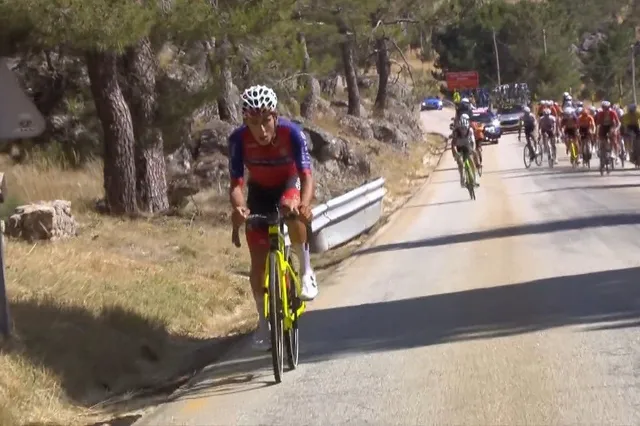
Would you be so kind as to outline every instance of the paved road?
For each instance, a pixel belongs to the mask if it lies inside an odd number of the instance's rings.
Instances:
[[[640,260],[640,172],[633,170],[615,171],[610,177],[571,171],[562,149],[560,164],[552,171],[544,167],[523,170],[522,147],[512,135],[485,149],[485,173],[475,203],[461,187],[451,157],[447,152],[429,185],[411,201],[377,240],[336,277],[336,284],[325,287],[302,323],[302,364],[297,371],[286,373],[282,384],[273,387],[269,359],[238,350],[233,359],[210,369],[174,400],[141,421],[138,425],[284,424],[466,424],[638,424],[640,420]],[[447,112],[423,113],[428,128],[448,131]]]

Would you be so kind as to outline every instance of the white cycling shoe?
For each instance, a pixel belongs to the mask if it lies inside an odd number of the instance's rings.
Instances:
[[[316,277],[314,272],[306,272],[302,277],[301,290],[300,299],[304,301],[309,301],[314,300],[318,293],[318,289]]]

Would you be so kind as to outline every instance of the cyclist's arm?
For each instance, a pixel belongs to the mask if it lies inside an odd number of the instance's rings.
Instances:
[[[246,207],[246,205],[242,189],[244,182],[244,164],[241,135],[238,131],[231,134],[228,140],[229,163],[230,183],[229,193],[231,205],[235,208],[240,207]]]
[[[314,182],[311,171],[311,159],[308,148],[306,137],[303,131],[295,124],[292,127],[290,135],[293,151],[294,159],[301,182],[300,197],[300,203],[306,206],[310,206],[312,200],[314,195]]]

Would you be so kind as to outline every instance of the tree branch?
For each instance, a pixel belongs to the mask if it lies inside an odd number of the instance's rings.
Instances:
[[[397,44],[394,39],[388,39],[399,53],[405,64],[413,85],[415,88],[415,84],[410,65],[409,65],[407,60],[404,54]]]

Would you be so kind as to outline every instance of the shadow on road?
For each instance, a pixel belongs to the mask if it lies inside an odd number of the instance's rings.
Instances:
[[[68,400],[80,406],[99,408],[107,414],[122,412],[123,406],[135,410],[152,406],[184,383],[194,372],[217,360],[226,353],[229,347],[242,339],[243,335],[206,339],[197,339],[172,333],[161,321],[145,318],[130,310],[116,306],[105,306],[100,313],[91,312],[79,306],[65,306],[51,301],[13,300],[10,308],[14,323],[15,338],[0,348],[1,353],[13,353],[25,359],[25,365],[32,365],[36,368],[45,368],[55,377]],[[123,418],[112,424],[125,424],[129,419]]]
[[[635,184],[619,184],[597,185],[593,185],[571,186],[556,188],[551,188],[539,191],[533,191],[520,193],[520,195],[540,194],[543,193],[565,191],[580,190],[584,190],[588,191],[593,190],[605,190],[622,189],[635,188],[640,187],[640,183]]]
[[[556,176],[569,177],[580,173],[581,172],[570,169],[557,168],[551,169],[546,168],[532,169],[526,169],[522,168],[524,169],[520,169],[520,173],[516,174],[510,174],[501,178],[504,179],[512,179],[532,177],[543,176]]]
[[[514,335],[563,326],[597,324],[599,329],[635,326],[640,323],[640,285],[640,267],[543,279],[518,284],[470,290],[403,300],[311,311],[301,319],[301,359],[303,363],[316,362],[352,353],[398,350],[451,342]]]
[[[572,174],[576,174],[580,173],[580,179],[585,177],[589,178],[593,178],[606,179],[610,177],[613,178],[640,178],[640,171],[635,169],[626,169],[616,170],[612,171],[610,175],[606,175],[601,176],[597,168],[595,169],[592,168],[590,173],[581,172],[573,173],[567,173],[562,175],[558,175],[554,176],[554,179],[568,179],[573,177]]]
[[[433,203],[427,203],[419,204],[407,205],[401,208],[404,209],[422,208],[429,207],[433,207],[446,205],[464,203],[468,203],[469,200],[465,198],[466,199],[448,201]]]
[[[357,251],[355,255],[360,255],[388,251],[401,250],[425,247],[430,247],[468,242],[517,236],[549,233],[582,229],[640,224],[640,214],[619,213],[610,215],[601,215],[552,221],[532,224],[505,227],[482,231],[477,231],[466,233],[449,235],[412,241],[387,244],[367,248]]]

